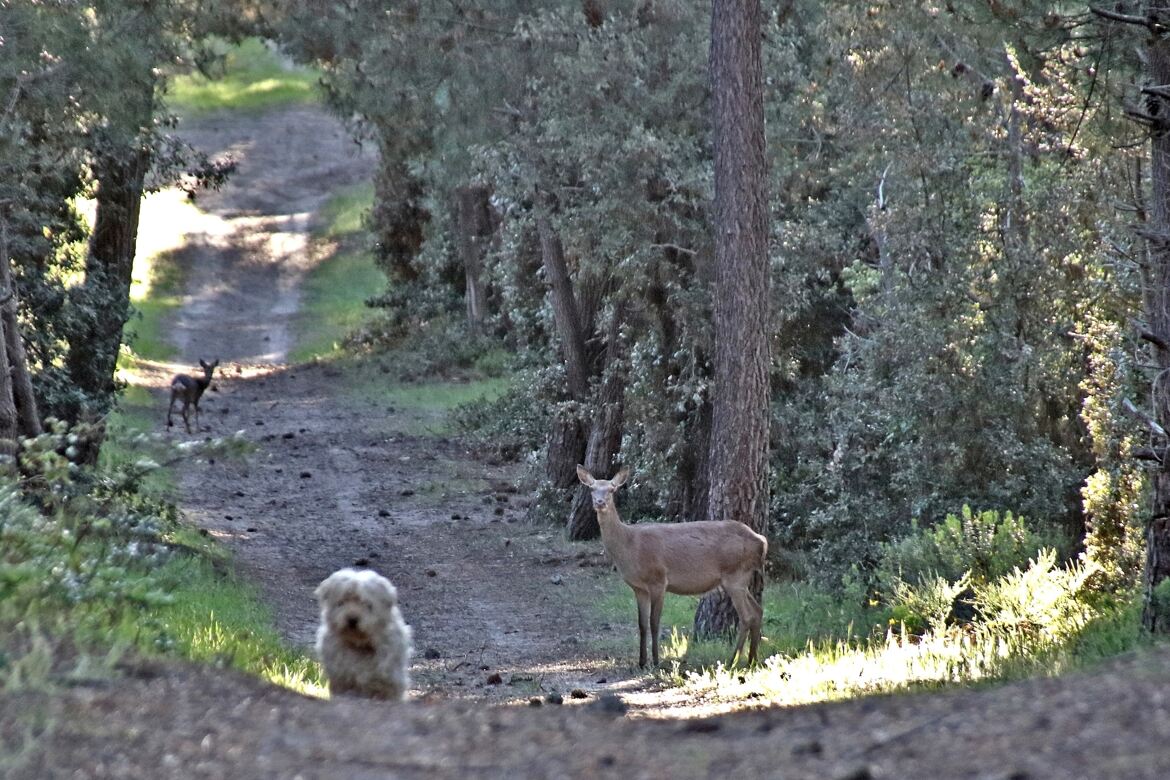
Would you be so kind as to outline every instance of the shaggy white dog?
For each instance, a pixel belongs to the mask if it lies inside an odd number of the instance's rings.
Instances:
[[[315,591],[321,609],[316,648],[327,675],[331,694],[344,693],[402,701],[409,686],[409,667],[412,633],[399,611],[396,589],[387,579],[370,570],[341,569],[322,581]]]

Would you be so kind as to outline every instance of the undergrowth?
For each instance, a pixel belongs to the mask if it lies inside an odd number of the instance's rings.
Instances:
[[[160,472],[168,457],[236,457],[247,448],[238,436],[187,444],[180,453],[149,434],[111,433],[97,467],[81,467],[71,460],[90,432],[52,421],[50,434],[23,441],[18,458],[0,465],[0,688],[45,686],[64,679],[110,674],[121,659],[141,655],[175,657],[232,666],[308,693],[321,692],[320,670],[307,656],[282,644],[256,594],[227,574],[223,551],[212,541],[183,522],[168,497],[169,481],[147,482],[148,476]]]
[[[890,545],[878,569],[886,572],[885,592],[867,591],[848,579],[843,589],[830,590],[802,582],[774,583],[764,590],[765,621],[759,667],[727,667],[731,646],[726,640],[694,641],[690,633],[698,597],[666,596],[661,625],[663,638],[661,680],[712,702],[793,705],[867,695],[985,683],[1068,672],[1147,645],[1152,641],[1141,629],[1138,593],[1103,593],[1094,588],[1096,565],[1079,561],[1060,562],[1059,555],[1028,530],[1024,521],[1010,514],[966,512],[931,529],[915,529],[918,537]],[[630,627],[605,648],[619,655],[636,653],[636,611],[630,590],[615,579],[610,594],[599,602],[599,609],[616,624]],[[913,554],[919,550],[929,562],[966,563],[943,576]],[[911,581],[890,574],[914,571]]]

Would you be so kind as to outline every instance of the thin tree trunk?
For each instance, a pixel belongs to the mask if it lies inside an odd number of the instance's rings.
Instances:
[[[3,339],[11,380],[11,389],[18,417],[17,423],[19,435],[27,437],[37,436],[43,433],[28,365],[27,356],[18,321],[18,300],[16,286],[11,273],[11,263],[8,247],[8,223],[4,216],[0,214],[0,290],[6,299],[0,306],[0,324],[3,328]]]
[[[554,418],[546,452],[546,476],[553,489],[564,490],[574,487],[577,482],[575,469],[584,457],[587,446],[587,434],[579,415],[579,405],[585,401],[588,390],[588,374],[585,342],[581,316],[566,265],[562,242],[546,216],[542,215],[537,221],[543,267],[550,285],[550,295],[566,368],[567,394],[573,403],[574,410]]]
[[[456,189],[456,216],[459,251],[465,273],[465,298],[468,329],[473,334],[481,333],[486,310],[486,285],[483,275],[483,257],[493,229],[490,200],[490,189],[483,185],[473,185]]]
[[[620,330],[624,315],[624,307],[619,304],[614,314],[608,334],[604,363],[606,370],[594,412],[590,417],[591,427],[583,465],[593,474],[610,476],[614,473],[615,460],[620,450],[623,428],[625,391],[627,379],[623,366],[623,349],[620,339]],[[579,490],[575,493],[566,524],[570,540],[586,540],[598,538],[601,533],[588,491]]]
[[[574,400],[581,401],[587,396],[589,374],[584,331],[581,314],[568,272],[561,240],[546,216],[541,215],[537,222],[540,239],[543,266],[550,286],[550,296],[566,369],[567,387],[568,393]]]
[[[15,456],[17,452],[18,424],[18,418],[13,391],[13,385],[6,350],[0,347],[0,455],[10,457]],[[0,289],[0,295],[5,296],[9,294],[8,290]],[[4,324],[0,320],[0,331],[4,331]]]
[[[713,417],[709,466],[710,482],[707,519],[742,522],[763,533],[767,517],[767,466],[769,422],[768,373],[769,291],[765,181],[766,168],[763,113],[762,14],[760,0],[714,0],[712,13],[710,65],[714,112],[715,194],[715,245],[714,324],[715,374],[712,403]],[[720,591],[703,598],[695,615],[695,634],[702,637],[727,633],[736,626],[735,613],[728,598]],[[762,578],[752,586],[758,599],[762,591]]]
[[[1144,303],[1147,326],[1154,336],[1153,358],[1159,369],[1151,394],[1155,418],[1163,429],[1170,429],[1170,383],[1164,380],[1170,370],[1170,280],[1170,135],[1164,121],[1151,132],[1151,199],[1148,229],[1148,253],[1144,271]],[[1170,461],[1164,460],[1153,476],[1154,493],[1151,518],[1147,528],[1147,552],[1145,572],[1145,602],[1142,621],[1149,631],[1170,634],[1170,621],[1166,615],[1168,605],[1156,605],[1152,597],[1156,587],[1170,576]],[[1151,84],[1170,84],[1170,43],[1162,36],[1150,35],[1147,50],[1147,66]],[[1158,3],[1147,3],[1148,18],[1155,19],[1165,14]],[[1151,96],[1161,104],[1159,115],[1165,117],[1170,110],[1170,101]]]

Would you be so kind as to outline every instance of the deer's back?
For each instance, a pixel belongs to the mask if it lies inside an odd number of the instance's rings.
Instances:
[[[666,579],[667,590],[681,594],[696,594],[708,591],[719,585],[724,575],[730,572],[762,566],[767,548],[766,539],[741,523],[732,521],[696,521],[670,524],[645,524],[632,527],[638,538],[636,546],[640,556],[653,563],[652,569]]]
[[[174,377],[171,384],[172,393],[181,396],[194,396],[200,394],[203,386],[193,377],[183,374],[179,374]]]

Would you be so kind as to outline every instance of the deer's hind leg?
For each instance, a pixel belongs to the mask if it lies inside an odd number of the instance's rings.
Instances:
[[[748,582],[730,586],[724,582],[725,590],[731,599],[739,619],[739,625],[735,650],[728,665],[735,665],[741,654],[746,639],[750,638],[748,661],[749,666],[757,663],[757,652],[762,630],[763,609],[748,589]]]

